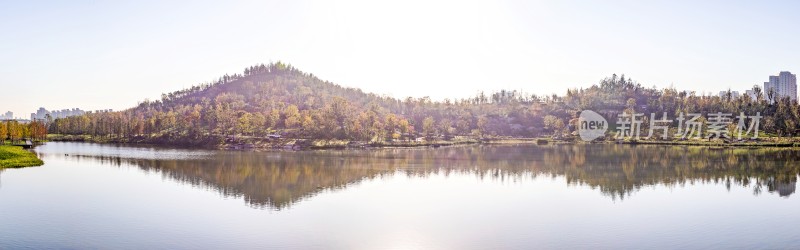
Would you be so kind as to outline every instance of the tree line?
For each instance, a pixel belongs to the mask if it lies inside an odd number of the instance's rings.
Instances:
[[[48,128],[44,122],[35,121],[27,123],[23,123],[13,120],[7,120],[5,121],[0,121],[0,144],[10,141],[13,143],[18,142],[24,139],[42,140],[46,139]]]
[[[702,95],[689,91],[679,91],[673,88],[647,88],[624,76],[613,75],[587,88],[569,89],[565,95],[536,95],[514,90],[502,90],[491,93],[480,92],[469,98],[434,101],[427,97],[398,99],[364,92],[358,89],[344,87],[318,78],[281,62],[247,67],[242,74],[226,75],[215,80],[163,95],[160,100],[145,100],[135,107],[117,112],[95,113],[47,121],[50,133],[74,135],[91,135],[97,137],[159,139],[166,141],[214,141],[233,136],[264,137],[277,134],[292,138],[329,139],[372,141],[408,140],[418,137],[437,137],[470,136],[474,138],[505,136],[520,137],[569,136],[575,131],[579,111],[596,110],[612,122],[620,112],[668,113],[673,117],[679,113],[701,113],[716,112],[753,114],[759,111],[763,117],[762,130],[782,136],[794,135],[799,125],[800,112],[796,101],[776,97],[774,91],[764,91],[755,86],[756,98],[743,97]]]

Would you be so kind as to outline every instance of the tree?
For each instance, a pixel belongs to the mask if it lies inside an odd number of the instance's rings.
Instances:
[[[481,137],[486,134],[487,131],[488,119],[486,116],[480,116],[478,119],[477,124],[477,128]]]
[[[452,133],[454,132],[451,121],[449,119],[445,118],[439,121],[439,125],[438,128],[441,133],[448,136]]]
[[[301,125],[302,129],[305,134],[319,137],[320,136],[317,129],[317,125],[314,119],[312,114],[310,112],[306,111],[301,114],[300,123],[300,127]]]
[[[29,136],[34,139],[41,140],[45,139],[47,134],[47,130],[46,127],[43,122],[34,121],[28,124],[29,129],[28,129],[30,134]],[[3,132],[4,128],[0,125],[0,134],[4,134]]]
[[[545,129],[550,130],[553,132],[553,136],[556,136],[561,132],[565,125],[562,119],[552,115],[548,115],[544,117],[544,121]]]
[[[268,128],[276,128],[276,127],[280,120],[280,111],[276,109],[271,109],[266,118],[265,126]]]
[[[252,120],[252,115],[249,113],[245,112],[240,116],[238,120],[238,124],[237,128],[238,132],[244,135],[248,134],[252,135],[253,131]]]
[[[470,132],[471,125],[472,123],[472,117],[470,113],[464,112],[459,118],[456,123],[456,132],[462,134],[466,134]]]
[[[284,112],[285,120],[285,124],[286,128],[292,129],[294,128],[298,128],[300,124],[300,119],[298,107],[292,104],[288,106]]]
[[[347,131],[347,127],[346,129],[345,126],[352,115],[352,108],[347,100],[343,98],[339,97],[334,97],[330,103],[325,107],[325,116],[330,119],[338,126],[337,130],[343,131]]]
[[[8,133],[7,124],[9,122],[0,122],[0,143],[5,143],[5,141],[8,137]]]
[[[406,119],[401,119],[398,124],[398,129],[399,129],[401,133],[411,133],[412,131],[409,121]]]
[[[241,110],[245,107],[244,96],[237,94],[227,92],[218,95],[215,99],[216,119],[219,125],[219,129],[223,135],[234,133],[238,122],[237,111]]]
[[[777,100],[775,100],[777,92],[776,91],[774,88],[768,88],[766,92],[768,101],[771,103],[773,103]]]
[[[7,123],[9,136],[10,140],[13,142],[19,141],[22,138],[23,134],[23,130],[19,123],[16,121],[11,121]]]
[[[758,102],[762,101],[763,97],[763,93],[762,88],[758,85],[754,85],[752,89],[755,94],[756,98],[755,100]]]
[[[423,121],[423,133],[429,138],[435,135],[436,131],[435,122],[433,118],[434,117],[427,116]]]
[[[266,117],[261,113],[256,113],[252,118],[251,122],[253,135],[254,135],[258,134],[263,135],[264,127],[266,123]]]

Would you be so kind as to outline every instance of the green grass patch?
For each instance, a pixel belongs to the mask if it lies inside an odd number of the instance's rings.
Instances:
[[[22,148],[18,146],[0,145],[0,168],[15,168],[35,166],[39,166],[45,164],[35,154]]]

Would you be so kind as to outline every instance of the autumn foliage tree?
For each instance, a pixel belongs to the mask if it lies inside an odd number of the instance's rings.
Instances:
[[[0,122],[0,143],[5,143],[5,142],[8,137],[8,131],[7,127],[6,122]]]

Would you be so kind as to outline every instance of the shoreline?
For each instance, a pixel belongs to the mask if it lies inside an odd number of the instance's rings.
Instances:
[[[50,139],[51,142],[80,142],[104,144],[138,145],[143,146],[172,147],[181,148],[204,149],[233,150],[285,150],[289,151],[310,150],[349,149],[401,148],[422,148],[429,147],[436,148],[441,147],[462,145],[481,144],[479,141],[445,141],[423,142],[374,142],[331,140],[297,139],[286,139],[279,143],[257,141],[259,142],[235,143],[205,144],[185,143],[184,142],[174,143],[143,141],[109,140],[64,139]]]
[[[352,149],[401,148],[421,148],[430,147],[435,148],[449,146],[480,144],[490,145],[507,144],[553,145],[574,144],[616,144],[639,145],[690,146],[707,147],[711,148],[728,147],[751,148],[765,148],[780,147],[787,148],[800,147],[800,138],[795,142],[794,138],[780,139],[785,141],[776,141],[772,139],[754,141],[728,142],[721,140],[708,141],[704,140],[658,141],[642,140],[636,141],[624,140],[601,140],[589,142],[580,141],[574,138],[557,139],[547,138],[474,138],[454,140],[414,141],[374,142],[339,140],[328,140],[297,138],[270,139],[241,137],[227,142],[217,143],[212,139],[205,138],[193,141],[171,141],[158,138],[145,139],[141,138],[137,139],[103,138],[93,139],[89,136],[58,135],[51,137],[49,141],[83,142],[137,145],[145,145],[173,147],[207,149],[234,150],[288,150],[292,151],[305,150]]]
[[[4,145],[0,145],[0,169],[9,168],[19,168],[39,166],[43,165],[45,163],[34,153],[24,149],[20,146]]]

